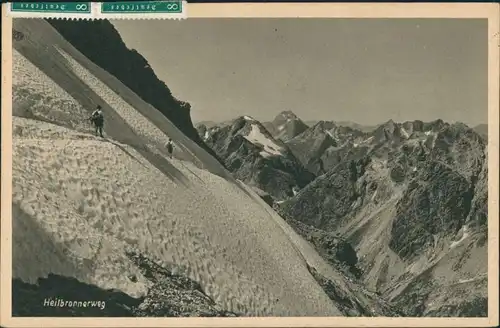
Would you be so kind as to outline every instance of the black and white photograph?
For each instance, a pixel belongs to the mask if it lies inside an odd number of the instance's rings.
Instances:
[[[190,18],[183,20],[82,20],[12,18],[12,317],[222,317],[311,317],[488,318],[488,153],[488,45],[488,19],[432,18]]]

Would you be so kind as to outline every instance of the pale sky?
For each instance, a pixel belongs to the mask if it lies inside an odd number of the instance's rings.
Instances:
[[[390,119],[401,121],[419,119],[427,122],[439,118],[449,122],[461,121],[472,126],[487,121],[487,21],[478,19],[292,19],[233,19],[190,19],[184,20],[125,20],[113,22],[128,47],[135,49],[145,57],[159,78],[165,82],[177,98],[192,103],[191,117],[196,122],[205,120],[224,121],[242,115],[250,115],[262,121],[270,120],[283,110],[291,110],[304,120],[322,120],[351,121],[368,125],[381,123]]]

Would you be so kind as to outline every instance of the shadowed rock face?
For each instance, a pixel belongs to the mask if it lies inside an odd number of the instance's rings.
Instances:
[[[331,300],[338,304],[339,308],[344,315],[351,317],[397,317],[401,316],[401,313],[394,309],[386,302],[385,302],[376,295],[365,290],[359,285],[352,283],[348,286],[349,293],[339,286],[338,282],[325,278],[313,268],[309,266],[309,271]],[[365,304],[360,303],[361,298]],[[367,302],[371,305],[366,306]]]
[[[318,124],[310,128],[304,132],[288,141],[287,145],[301,162],[305,165],[308,170],[318,175],[325,173],[325,164],[322,158],[323,154],[331,147],[338,147],[338,142],[330,135],[325,131],[320,122]]]
[[[142,301],[132,297],[122,292],[110,290],[104,290],[96,286],[90,285],[79,281],[75,278],[50,274],[47,278],[39,278],[37,284],[32,284],[26,283],[19,279],[13,279],[12,284],[12,317],[22,317],[26,316],[35,317],[109,317],[134,317],[132,308],[138,306]],[[85,300],[99,302],[99,306],[76,307],[64,306],[66,301],[82,301]],[[78,294],[78,299],[74,296]]]
[[[273,197],[266,192],[258,188],[254,187],[252,187],[253,191],[263,200],[270,206],[273,207],[274,203],[274,201]]]
[[[225,166],[239,179],[250,185],[260,189],[276,199],[284,199],[290,197],[314,179],[314,175],[306,170],[287,147],[281,141],[274,139],[267,129],[259,122],[250,118],[241,117],[228,124],[218,125],[209,129],[203,125],[197,125],[198,133],[223,161]]]
[[[337,234],[318,229],[287,216],[280,208],[278,204],[274,204],[274,209],[284,217],[288,224],[297,232],[313,245],[320,255],[327,260],[330,264],[338,269],[348,276],[359,278],[361,273],[357,265],[358,264],[358,260],[356,252],[349,243]]]
[[[464,224],[469,213],[473,196],[471,187],[463,177],[438,162],[429,162],[417,177],[410,182],[403,196],[397,205],[395,219],[392,229],[391,239],[389,245],[398,255],[405,259],[410,259],[420,254],[428,247],[434,243],[434,236],[445,234],[455,235]]]
[[[339,164],[347,157],[352,157],[351,155],[357,154],[359,159],[365,154],[367,149],[366,145],[357,145],[357,142],[361,141],[367,138],[366,134],[350,127],[340,126],[330,121],[319,121],[302,133],[287,141],[287,145],[298,159],[305,165],[307,169],[317,175],[320,175],[325,173],[335,166]]]
[[[277,115],[272,122],[266,124],[266,128],[268,128],[273,136],[274,137],[283,141],[286,141],[291,139],[308,129],[307,125],[291,111],[284,111]]]
[[[46,19],[62,36],[91,61],[113,75],[145,101],[152,105],[162,113],[185,134],[214,156],[212,151],[205,145],[198,135],[190,117],[190,104],[175,98],[165,83],[158,78],[143,56],[133,49],[128,49],[122,40],[118,32],[110,22],[106,20],[93,21],[77,20],[71,21],[52,19]]]
[[[311,229],[335,234],[357,251],[357,266],[361,271],[361,280],[392,302],[394,309],[410,316],[485,316],[487,295],[484,285],[470,281],[481,281],[486,269],[485,254],[487,211],[487,162],[486,139],[462,123],[450,124],[438,120],[428,123],[417,121],[398,123],[388,121],[368,134],[358,135],[366,140],[364,147],[348,141],[340,147],[331,142],[331,146],[320,155],[314,154],[325,165],[325,154],[336,152],[339,158],[338,163],[307,186],[296,196],[279,205],[279,211],[289,220],[296,220],[310,227],[303,235],[311,235]],[[294,139],[312,140],[319,130],[316,126],[316,133],[310,129]],[[292,140],[286,144],[295,143],[294,153],[310,151],[311,146],[300,148],[298,140]],[[322,242],[308,238],[319,250]],[[452,290],[445,287],[454,284],[462,286]]]
[[[366,157],[362,159],[347,161],[340,164],[333,170],[319,177],[310,184],[298,195],[292,199],[284,203],[281,207],[288,216],[292,218],[296,218],[302,222],[317,228],[329,231],[333,231],[347,219],[347,215],[353,211],[353,203],[359,198],[364,196],[366,184],[366,181],[359,180],[369,162],[370,158]]]
[[[261,122],[262,124],[273,137],[278,140],[285,142],[292,139],[307,130],[310,127],[305,123],[291,111],[281,111],[271,122]]]
[[[141,254],[130,252],[129,256],[131,261],[138,266],[141,272],[151,284],[146,297],[135,298],[116,290],[107,290],[79,281],[75,278],[51,274],[46,278],[39,278],[37,284],[30,284],[17,279],[13,279],[12,306],[12,316],[17,317],[29,316],[40,317],[217,317],[236,316],[236,314],[222,310],[213,300],[204,293],[199,284],[182,275],[174,274],[169,270],[160,266]],[[67,301],[94,301],[93,305],[68,306]],[[130,275],[129,279],[135,281],[135,277]]]
[[[135,311],[136,316],[171,317],[235,317],[235,313],[224,311],[206,294],[198,283],[180,274],[175,274],[167,268],[164,268],[139,253],[129,252],[128,255],[133,262],[137,265],[144,276],[153,283],[143,301]]]

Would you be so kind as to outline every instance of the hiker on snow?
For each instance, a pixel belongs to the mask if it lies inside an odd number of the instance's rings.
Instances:
[[[102,134],[103,129],[104,119],[101,106],[99,104],[96,109],[92,114],[90,119],[95,126],[96,130],[96,135],[100,134],[101,137],[103,137],[103,132]]]
[[[166,146],[167,150],[169,154],[169,157],[172,158],[173,148],[173,143],[171,138],[170,137]]]

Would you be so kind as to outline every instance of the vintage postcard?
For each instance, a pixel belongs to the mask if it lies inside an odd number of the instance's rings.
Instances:
[[[1,325],[5,327],[335,327],[452,327],[498,326],[499,6],[492,4],[190,4],[180,1],[131,1],[119,3],[46,3],[2,5],[2,88]]]

